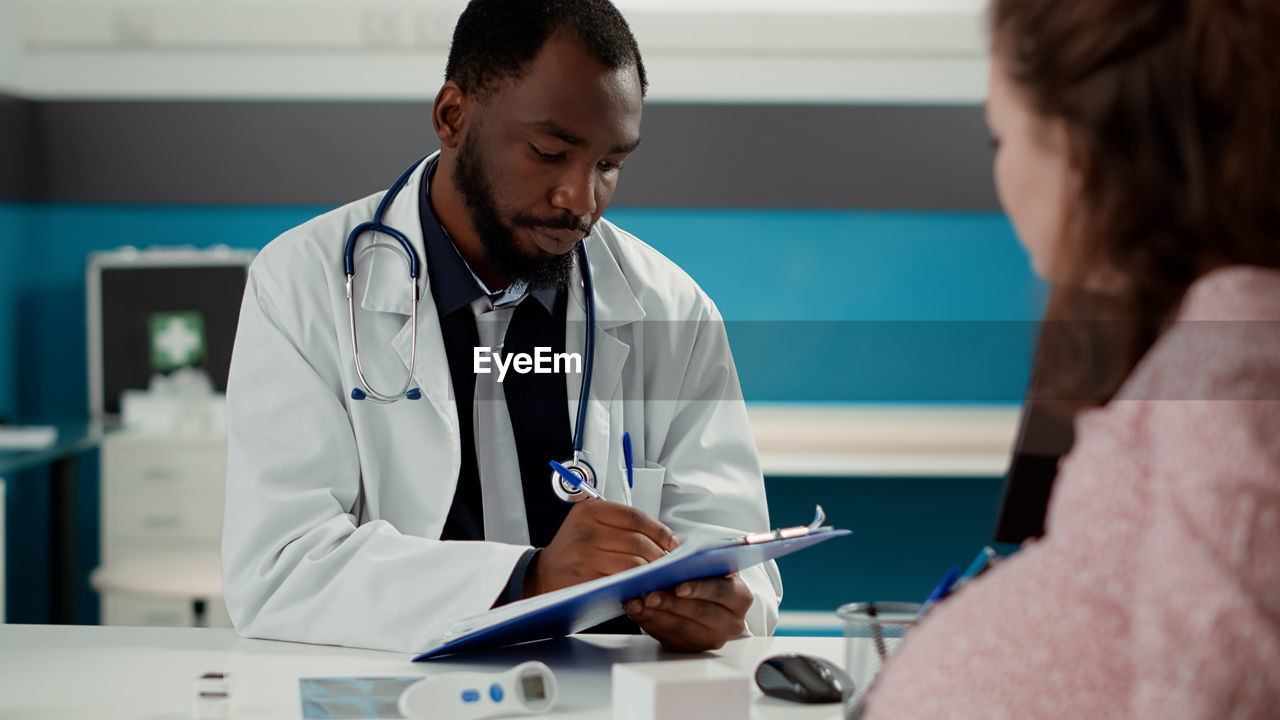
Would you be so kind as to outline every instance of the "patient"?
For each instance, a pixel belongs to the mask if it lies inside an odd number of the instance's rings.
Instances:
[[[1280,699],[1280,2],[1269,0],[993,0],[988,121],[996,143],[995,177],[1001,199],[1037,269],[1054,287],[1046,329],[1056,399],[1076,406],[1076,443],[1059,470],[1044,537],[937,607],[912,633],[881,676],[867,706],[873,718],[1275,718]]]

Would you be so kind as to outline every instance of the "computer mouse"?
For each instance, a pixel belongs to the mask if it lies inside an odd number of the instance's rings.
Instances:
[[[854,690],[854,683],[844,670],[822,658],[797,654],[787,654],[767,658],[758,666],[755,677],[757,684],[766,695],[792,701],[810,703],[832,703],[839,702]]]

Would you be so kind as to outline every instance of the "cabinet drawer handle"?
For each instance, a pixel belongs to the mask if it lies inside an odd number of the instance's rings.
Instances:
[[[159,626],[166,627],[179,627],[188,625],[177,611],[150,611],[146,613],[143,622],[144,626],[153,627]]]
[[[147,529],[156,530],[168,530],[182,527],[184,523],[181,515],[173,514],[167,515],[148,515],[143,518],[143,524]]]
[[[148,468],[143,475],[143,479],[148,482],[159,483],[175,482],[180,479],[180,473],[174,469],[168,468]]]

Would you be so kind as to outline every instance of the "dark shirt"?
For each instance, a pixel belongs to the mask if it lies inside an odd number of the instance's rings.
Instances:
[[[457,487],[441,536],[442,540],[481,540],[485,538],[482,500],[473,427],[474,393],[474,349],[479,343],[475,319],[469,304],[486,293],[434,215],[428,200],[428,187],[435,170],[434,163],[426,169],[419,206],[429,282],[439,318],[458,414],[461,449],[461,464]],[[566,384],[563,374],[509,373],[503,384],[521,476],[530,543],[536,548],[545,547],[554,537],[571,506],[559,500],[551,489],[549,461],[567,459],[572,453]],[[533,353],[536,347],[549,347],[552,353],[565,353],[567,293],[546,287],[535,287],[513,312],[504,342],[504,353]],[[522,598],[524,577],[536,551],[532,550],[523,555],[496,606]]]

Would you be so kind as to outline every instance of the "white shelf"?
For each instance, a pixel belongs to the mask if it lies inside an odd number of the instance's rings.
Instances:
[[[785,635],[789,634],[800,635],[834,636],[843,634],[843,623],[837,616],[835,609],[829,611],[781,611],[779,615],[779,622],[775,634]]]
[[[921,406],[748,404],[748,411],[765,475],[774,476],[838,477],[843,476],[885,477],[994,477],[1003,475],[1007,469],[1017,431],[1020,408],[1016,406]]]

